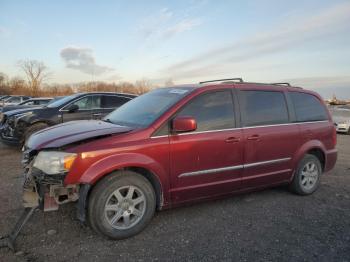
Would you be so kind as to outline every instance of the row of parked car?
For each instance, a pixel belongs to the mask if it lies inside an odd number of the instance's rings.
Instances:
[[[13,96],[4,100],[4,106],[0,108],[0,137],[3,142],[9,144],[22,146],[29,137],[34,133],[42,129],[61,123],[76,120],[100,119],[109,113],[135,97],[136,95],[100,92],[101,93],[80,93],[65,97],[47,98],[29,98],[22,102],[15,105],[8,102],[21,96]]]

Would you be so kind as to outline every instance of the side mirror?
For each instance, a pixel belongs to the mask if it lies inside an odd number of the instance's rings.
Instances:
[[[75,104],[72,104],[68,106],[67,109],[69,113],[71,113],[75,112],[79,110],[79,106]]]
[[[172,125],[172,127],[173,131],[178,132],[188,132],[193,131],[197,129],[197,125],[196,120],[192,117],[188,116],[185,116],[181,117],[177,117],[173,120]]]

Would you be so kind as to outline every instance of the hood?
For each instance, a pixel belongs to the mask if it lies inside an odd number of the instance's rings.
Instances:
[[[46,148],[56,148],[71,144],[76,142],[83,141],[88,139],[100,137],[115,134],[123,133],[128,132],[133,129],[129,127],[121,126],[106,122],[97,120],[83,120],[79,121],[74,121],[61,124],[42,130],[32,135],[28,141],[26,145],[27,148],[38,150]]]
[[[37,109],[41,109],[41,107],[32,107],[30,108],[24,108],[12,110],[5,112],[4,112],[7,116],[11,116],[19,114],[25,113],[36,110]]]
[[[2,108],[0,108],[0,112],[5,112],[21,109],[33,108],[37,108],[39,106],[35,105],[18,105],[16,106],[6,106]]]

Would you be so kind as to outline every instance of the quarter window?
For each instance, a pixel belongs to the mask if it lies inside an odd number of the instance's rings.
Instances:
[[[115,96],[109,95],[111,96],[103,96],[102,99],[102,107],[105,108],[117,108],[124,104],[125,103],[129,101],[130,101],[130,99],[125,97]]]
[[[293,102],[296,114],[296,117],[298,122],[314,121],[319,121],[326,120],[328,119],[328,115],[325,108],[321,103],[318,98],[310,94],[303,93],[299,92],[291,92],[290,94]]]
[[[186,105],[177,116],[189,116],[194,117],[197,122],[197,131],[204,131],[226,129],[233,128],[235,125],[234,111],[231,90],[225,91],[219,91],[201,95],[195,98]]]
[[[267,125],[289,123],[289,116],[285,98],[283,92],[273,91],[240,91],[239,94],[240,103],[243,125],[248,127],[253,126]]]

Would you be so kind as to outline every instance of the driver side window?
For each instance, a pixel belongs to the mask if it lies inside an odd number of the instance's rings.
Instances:
[[[73,105],[77,105],[79,108],[79,110],[88,110],[100,108],[101,102],[101,97],[99,96],[87,96],[81,99],[80,99],[72,104]]]
[[[233,100],[232,95],[230,90],[226,90],[222,91],[218,91],[204,94],[199,96],[195,98],[186,105],[177,116],[189,116],[193,117],[197,122],[197,132],[204,131],[227,129],[234,128],[235,126],[234,111]]]

